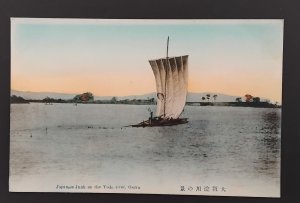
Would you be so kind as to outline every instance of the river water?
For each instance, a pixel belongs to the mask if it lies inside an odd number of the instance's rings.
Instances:
[[[280,181],[281,109],[240,107],[186,106],[182,117],[189,118],[189,123],[175,126],[144,128],[123,127],[131,124],[135,124],[149,117],[148,106],[140,105],[84,104],[75,105],[70,104],[59,104],[47,105],[37,104],[11,104],[10,155],[10,191],[21,192],[93,192],[116,193],[145,193],[238,196],[280,197]],[[153,111],[155,106],[150,106]]]

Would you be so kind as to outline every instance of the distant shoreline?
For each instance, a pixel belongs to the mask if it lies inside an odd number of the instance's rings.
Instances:
[[[149,97],[142,99],[135,99],[137,98],[129,99],[128,98],[118,99],[117,97],[113,97],[110,99],[95,99],[92,93],[86,92],[87,93],[80,94],[71,99],[63,99],[61,98],[57,99],[48,97],[48,96],[43,99],[26,99],[20,96],[12,95],[10,98],[10,104],[39,103],[49,104],[58,103],[70,103],[75,105],[80,104],[115,104],[138,105],[155,105],[158,103],[154,97]],[[271,103],[269,100],[263,101],[258,97],[254,97],[250,95],[245,95],[246,98],[244,102],[241,97],[237,97],[235,101],[224,101],[220,102],[215,100],[218,95],[207,94],[206,97],[201,97],[196,101],[192,102],[190,101],[186,101],[186,106],[222,106],[241,107],[245,107],[268,108],[280,108],[281,106],[276,103]],[[203,99],[200,101],[200,98]]]
[[[282,106],[273,104],[266,102],[186,102],[187,107],[188,106],[218,106],[239,107],[245,107],[264,108],[282,108],[280,107]],[[129,102],[119,102],[113,103],[109,100],[110,101],[101,101],[83,102],[79,102],[75,103],[70,101],[60,101],[46,102],[39,100],[25,100],[27,101],[15,102],[11,102],[11,104],[23,104],[38,103],[42,103],[46,105],[60,104],[61,103],[77,105],[78,104],[112,104],[117,105],[121,104],[130,105],[156,105],[156,103],[154,102],[141,101]]]
[[[281,108],[281,106],[279,105],[274,104],[267,102],[186,102],[186,105],[191,106],[222,106],[239,107],[248,107],[265,108]]]

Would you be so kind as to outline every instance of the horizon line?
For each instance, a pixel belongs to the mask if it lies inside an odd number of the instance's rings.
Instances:
[[[38,92],[27,90],[21,90],[11,89],[10,91],[26,92],[37,93],[46,93],[63,94],[76,95],[85,93],[91,91],[87,91],[80,93],[72,93],[49,91],[36,91]],[[157,93],[154,91],[152,92],[145,93],[139,94],[121,95],[95,95],[95,94],[91,92],[94,96],[95,97],[123,97],[140,96],[150,94]],[[245,95],[241,96],[237,95],[233,95],[225,93],[219,92],[213,92],[209,91],[199,92],[187,91],[187,93],[197,93],[204,94],[202,93],[211,94],[220,94],[228,96],[232,96],[243,97],[247,94],[251,94],[249,93],[245,93]],[[267,98],[262,98],[262,99],[266,99],[271,100]],[[255,98],[255,95],[254,96]]]

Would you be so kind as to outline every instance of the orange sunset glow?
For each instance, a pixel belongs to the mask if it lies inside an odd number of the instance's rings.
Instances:
[[[243,97],[246,93],[276,101],[281,102],[282,64],[282,25],[280,21],[253,21],[253,23],[244,23],[247,21],[237,21],[233,23],[225,23],[217,21],[211,25],[202,21],[188,24],[182,22],[177,24],[166,21],[164,27],[154,24],[126,24],[126,22],[112,25],[75,23],[66,26],[54,23],[21,23],[15,22],[12,27],[11,89],[22,91],[72,93],[76,94],[88,91],[98,96],[121,96],[145,94],[156,91],[155,79],[148,60],[156,58],[164,57],[166,36],[170,35],[170,55],[189,55],[189,79],[188,92],[214,92]]]

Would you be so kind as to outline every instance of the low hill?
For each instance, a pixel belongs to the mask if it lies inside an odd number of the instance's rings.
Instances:
[[[72,94],[68,93],[45,92],[37,92],[23,91],[11,90],[11,95],[15,95],[23,98],[26,99],[41,100],[47,97],[53,98],[56,99],[61,99],[65,100],[72,99],[78,94],[76,93]],[[203,100],[202,101],[202,97],[206,97],[207,93],[211,95],[209,101],[214,102],[212,101],[219,102],[234,102],[236,98],[241,96],[225,95],[227,94],[208,92],[204,92],[200,93],[194,92],[189,92],[187,96],[187,102],[193,102],[208,101],[207,99]],[[136,99],[144,99],[155,98],[156,100],[156,93],[151,93],[139,95],[119,96],[116,95],[117,99],[118,100],[130,99],[128,100]],[[112,99],[112,96],[94,96],[94,100],[108,100]],[[217,95],[216,100],[214,100],[213,95]]]

